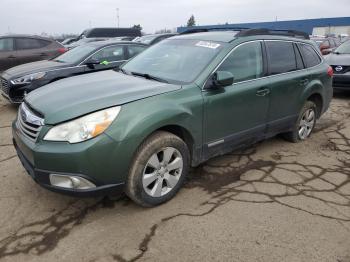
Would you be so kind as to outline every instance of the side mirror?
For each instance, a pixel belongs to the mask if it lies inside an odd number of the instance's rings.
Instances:
[[[95,68],[95,65],[99,65],[100,63],[100,61],[96,59],[91,58],[89,59],[84,63],[90,68],[93,69]]]
[[[227,71],[217,71],[212,77],[212,81],[211,88],[220,88],[232,85],[234,81],[234,77],[232,73]]]

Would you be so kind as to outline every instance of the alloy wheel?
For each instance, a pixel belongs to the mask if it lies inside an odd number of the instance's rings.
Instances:
[[[145,191],[149,196],[154,197],[161,197],[169,193],[177,184],[182,174],[183,168],[183,158],[180,152],[176,149],[172,147],[167,147],[152,155],[148,161],[144,169],[142,179],[143,187]]]
[[[303,115],[300,121],[299,126],[299,132],[298,130],[299,137],[301,140],[305,140],[311,133],[315,124],[316,118],[315,110],[311,108],[307,110],[306,110]]]

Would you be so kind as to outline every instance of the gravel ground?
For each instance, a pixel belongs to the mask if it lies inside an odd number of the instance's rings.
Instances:
[[[72,198],[49,192],[34,183],[21,166],[11,142],[11,123],[15,117],[17,108],[8,104],[0,97],[0,261],[183,261],[318,261],[350,262],[350,95],[338,94],[334,99],[330,109],[318,123],[316,131],[308,141],[293,145],[277,137],[256,145],[251,148],[213,159],[192,170],[184,189],[169,203],[153,209],[142,208],[125,198],[115,201],[103,199],[82,199]]]

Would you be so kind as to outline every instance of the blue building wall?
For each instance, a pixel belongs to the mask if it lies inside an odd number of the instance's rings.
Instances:
[[[199,29],[221,28],[223,29],[232,27],[251,28],[265,28],[269,29],[282,30],[286,29],[291,30],[296,30],[305,32],[311,35],[314,27],[318,27],[341,26],[350,26],[350,17],[340,17],[338,18],[329,18],[313,19],[301,20],[279,21],[269,22],[247,23],[230,24],[220,25],[212,25],[189,27],[178,27],[177,30],[180,33],[194,28]]]

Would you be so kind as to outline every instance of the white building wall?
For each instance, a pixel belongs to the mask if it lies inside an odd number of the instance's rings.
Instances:
[[[342,35],[340,34],[345,34],[350,35],[350,26],[331,26],[327,27],[315,27],[313,30],[313,35],[319,35],[334,34],[337,36]]]

